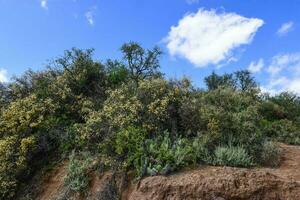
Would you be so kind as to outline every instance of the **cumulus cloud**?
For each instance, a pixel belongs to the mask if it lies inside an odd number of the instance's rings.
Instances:
[[[269,74],[269,80],[267,84],[262,87],[262,90],[274,94],[285,91],[293,92],[299,94],[300,94],[300,52],[296,53],[291,53],[281,54],[274,56],[271,60],[270,64],[267,69],[267,73]]]
[[[7,71],[4,69],[0,68],[0,82],[7,82],[8,80],[7,75]]]
[[[187,0],[185,1],[189,4],[192,4],[199,3],[199,0]]]
[[[209,10],[199,9],[197,13],[190,13],[183,17],[179,22],[177,26],[172,26],[171,29],[166,38],[167,47],[171,55],[185,58],[198,67],[203,67],[212,64],[218,64],[223,61],[227,61],[234,56],[232,55],[234,50],[242,45],[251,43],[254,36],[257,31],[263,24],[263,20],[255,18],[247,18],[234,13],[224,13],[226,12],[219,13],[215,10]]]
[[[272,95],[278,94],[278,93],[287,91],[290,92],[300,95],[300,77],[296,77],[290,78],[284,76],[276,78],[271,78],[271,79],[267,85],[261,87],[262,92],[267,92],[271,94]]]
[[[46,0],[40,0],[40,4],[42,8],[47,10],[48,8],[48,1]]]
[[[97,9],[97,7],[95,6],[91,8],[85,13],[85,16],[88,22],[91,26],[93,26],[95,22],[95,18],[94,20],[95,16],[95,13]]]
[[[285,36],[285,35],[293,30],[294,23],[290,21],[291,22],[287,22],[281,25],[282,26],[278,29],[277,34],[279,36]]]
[[[277,75],[278,74],[283,70],[292,70],[295,72],[300,71],[300,53],[296,53],[290,54],[286,53],[288,54],[281,54],[277,55],[272,58],[271,63],[267,69],[268,72],[273,76]]]
[[[248,70],[253,73],[257,73],[261,71],[263,69],[264,65],[264,61],[262,58],[257,61],[258,62],[252,61],[248,67]]]

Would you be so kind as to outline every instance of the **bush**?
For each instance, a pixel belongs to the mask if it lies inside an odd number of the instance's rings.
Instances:
[[[113,164],[117,164],[116,168],[117,167],[125,170],[129,169],[133,167],[135,162],[141,158],[145,152],[144,151],[144,144],[146,137],[146,131],[141,128],[131,126],[125,129],[124,129],[109,137],[105,138],[100,145],[100,153],[106,157],[106,159],[110,158],[118,162],[116,163],[110,163]]]
[[[68,173],[65,179],[65,183],[66,187],[72,191],[79,192],[83,192],[87,187],[89,183],[89,171],[92,159],[90,158],[88,154],[84,153],[81,153],[81,155],[77,156],[76,155],[74,151],[70,154],[69,160]]]
[[[20,182],[26,179],[31,172],[30,162],[34,154],[34,151],[36,147],[36,141],[34,136],[26,137],[28,138],[19,139],[15,136],[8,136],[10,137],[1,138],[0,141],[0,199],[8,199],[13,198],[15,194]]]
[[[213,159],[212,155],[215,144],[213,143],[215,143],[214,138],[207,134],[206,135],[202,135],[197,137],[193,139],[193,149],[194,151],[198,162],[205,163],[207,164],[212,163],[212,159]]]
[[[16,137],[11,136],[13,137],[2,138],[0,141],[0,199],[12,199],[14,196],[16,192],[18,181],[17,176],[18,168],[16,164],[16,158],[15,160],[16,154],[15,150],[16,144]]]
[[[146,161],[145,159],[146,166],[143,165],[138,167],[147,167],[146,174],[150,175],[154,175],[161,174],[165,175],[171,172],[179,169],[183,167],[196,162],[196,156],[193,150],[192,144],[189,140],[181,138],[177,138],[173,143],[171,139],[167,132],[165,132],[164,136],[160,136],[155,139],[147,140],[145,146],[145,155]]]
[[[60,159],[64,153],[69,154],[72,149],[89,152],[101,158],[104,166],[119,170],[135,170],[138,176],[162,174],[166,174],[197,162],[209,164],[248,167],[259,164],[277,165],[279,152],[275,144],[265,141],[270,139],[291,144],[300,144],[300,98],[293,94],[285,93],[272,97],[259,95],[257,85],[248,70],[220,76],[214,73],[206,79],[208,90],[195,89],[188,79],[176,80],[166,80],[158,70],[159,66],[158,59],[161,53],[159,49],[145,50],[135,43],[128,43],[122,47],[124,60],[108,61],[106,66],[93,59],[93,50],[85,50],[73,49],[57,60],[47,70],[40,72],[29,71],[8,85],[0,85],[0,199],[13,199],[17,188],[27,181],[50,156]],[[91,159],[86,154],[77,154],[73,152],[70,157],[69,173],[65,181],[71,191],[84,191],[89,181],[88,176]]]
[[[298,127],[292,121],[285,119],[281,120],[277,120],[272,122],[266,121],[262,122],[264,123],[264,131],[266,135],[270,138],[272,138],[278,141],[290,144],[300,144],[300,131]]]
[[[275,167],[279,165],[280,161],[280,153],[281,153],[280,149],[275,143],[270,141],[266,141],[264,144],[262,154],[261,163],[266,166]]]
[[[223,166],[223,165],[235,167],[248,167],[253,166],[253,162],[251,157],[246,151],[243,147],[238,146],[236,147],[232,146],[228,145],[230,146],[221,147],[217,147],[214,152],[214,161],[213,161],[215,165],[219,165]]]

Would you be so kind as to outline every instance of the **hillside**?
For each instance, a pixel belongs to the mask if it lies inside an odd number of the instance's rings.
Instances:
[[[260,195],[277,195],[276,190],[281,191],[290,187],[292,196],[299,188],[291,188],[289,176],[295,178],[299,177],[293,159],[299,158],[299,153],[290,146],[283,146],[283,153],[278,144],[300,145],[300,97],[296,94],[285,92],[274,95],[263,93],[252,74],[247,70],[241,70],[228,74],[219,75],[214,72],[204,78],[205,88],[196,87],[186,76],[180,79],[169,79],[159,70],[162,51],[157,47],[150,49],[143,49],[138,43],[130,42],[121,46],[122,59],[100,62],[94,59],[92,49],[84,50],[73,48],[60,57],[49,63],[48,69],[36,72],[30,70],[8,83],[0,85],[0,200],[31,199],[48,199],[57,196],[61,199],[115,199],[124,191],[123,198],[136,199],[142,198],[151,199],[168,199],[168,195],[173,195],[178,199],[182,193],[188,198],[213,198],[206,195],[222,195],[226,198],[251,198],[258,190]],[[203,167],[191,172],[183,172],[184,169],[193,169],[199,166]],[[283,164],[277,169],[281,157],[285,157]],[[277,193],[285,198],[289,193]],[[201,192],[207,190],[212,191],[216,194]],[[138,182],[137,187],[127,187]],[[237,185],[233,191],[232,185]]]
[[[157,176],[145,178],[139,183],[132,182],[128,183],[126,187],[122,187],[122,200],[179,200],[183,199],[190,200],[194,199],[201,200],[232,200],[236,199],[253,200],[259,199],[262,200],[294,200],[300,198],[300,147],[280,144],[283,154],[281,165],[277,168],[262,168],[246,169],[226,167],[216,167],[204,166],[196,169],[179,172],[169,176]],[[55,200],[60,198],[64,192],[64,176],[66,176],[66,163],[61,163],[51,174],[50,178],[44,181],[41,192],[38,196],[37,200]],[[92,174],[92,179],[87,197],[73,196],[74,200],[86,199],[90,200],[107,199],[104,197],[112,197],[117,194],[107,186],[111,180],[111,173],[106,173],[101,175]],[[120,178],[118,182],[122,181]],[[110,192],[111,196],[108,195]]]

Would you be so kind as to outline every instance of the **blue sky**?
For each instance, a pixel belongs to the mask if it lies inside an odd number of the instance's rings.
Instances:
[[[184,75],[192,79],[196,86],[203,87],[203,78],[214,70],[218,73],[232,72],[241,69],[251,69],[264,91],[275,93],[285,90],[300,93],[300,47],[299,43],[300,27],[300,0],[294,0],[249,0],[245,1],[237,0],[120,0],[0,0],[0,81],[7,81],[13,75],[19,75],[29,68],[36,70],[43,69],[49,60],[62,55],[64,50],[74,47],[83,48],[95,48],[95,58],[103,62],[108,58],[121,58],[119,48],[124,42],[136,41],[148,48],[158,44],[163,50],[164,55],[161,61],[162,70],[168,77],[179,78]]]

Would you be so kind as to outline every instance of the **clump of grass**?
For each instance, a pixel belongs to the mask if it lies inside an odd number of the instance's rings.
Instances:
[[[262,158],[261,160],[263,165],[267,166],[274,167],[278,166],[280,163],[281,158],[280,157],[281,151],[279,147],[274,142],[270,141],[266,141],[263,145]]]
[[[221,146],[216,148],[214,152],[214,161],[213,161],[215,165],[238,167],[248,167],[253,166],[253,162],[251,157],[243,147],[239,146],[234,146],[228,145],[230,146]]]
[[[86,153],[82,153],[79,155],[75,155],[77,154],[73,151],[70,156],[69,159],[70,160],[68,168],[68,173],[65,179],[65,183],[66,187],[72,191],[79,192],[83,192],[87,188],[89,183],[89,179],[88,172],[91,165],[92,160],[90,156]]]

